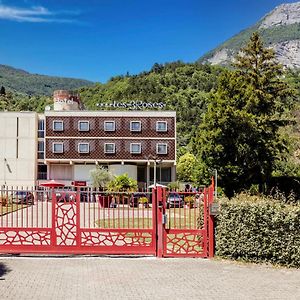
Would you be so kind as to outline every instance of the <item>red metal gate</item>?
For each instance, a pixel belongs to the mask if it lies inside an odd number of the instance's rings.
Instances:
[[[197,256],[206,257],[210,256],[213,243],[208,243],[209,230],[211,230],[208,212],[208,205],[212,198],[211,190],[205,189],[203,194],[196,193],[188,195],[176,193],[185,204],[172,208],[168,201],[172,195],[159,187],[151,193],[108,193],[88,190],[79,192],[59,190],[38,190],[6,189],[1,191],[0,226],[0,253],[42,253],[73,254],[121,254],[171,256]],[[187,207],[188,196],[196,198],[198,194],[201,199],[197,200],[199,207]]]
[[[158,257],[212,257],[214,252],[214,240],[213,217],[209,213],[209,207],[213,200],[214,186],[210,187],[198,192],[175,192],[158,189],[158,197],[161,199],[158,212]]]

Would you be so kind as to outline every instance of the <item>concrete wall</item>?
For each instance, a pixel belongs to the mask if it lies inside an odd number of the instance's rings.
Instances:
[[[13,113],[11,112],[1,112],[0,115],[0,185],[17,186],[30,186],[35,185],[36,175],[37,142],[37,130],[38,118],[36,113],[28,112]]]
[[[77,181],[90,181],[90,171],[96,169],[96,165],[74,165],[74,180]]]
[[[112,164],[114,165],[109,165],[108,169],[112,174],[117,176],[122,174],[127,173],[129,177],[135,180],[137,180],[137,166],[135,165],[129,165],[123,164],[125,165],[119,164]]]

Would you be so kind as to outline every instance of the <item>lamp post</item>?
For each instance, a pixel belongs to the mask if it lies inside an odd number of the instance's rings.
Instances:
[[[157,177],[157,163],[163,161],[159,159],[155,156],[151,155],[147,156],[145,156],[146,160],[147,158],[148,163],[150,163],[152,159],[153,160],[154,166],[154,172],[153,172],[154,177],[154,181],[153,183],[155,188],[157,184],[156,175]],[[160,181],[161,179],[161,165],[160,167]]]
[[[154,160],[154,187],[156,187],[156,160]]]
[[[7,161],[6,163],[6,158],[4,158],[4,186],[6,186],[6,165]]]

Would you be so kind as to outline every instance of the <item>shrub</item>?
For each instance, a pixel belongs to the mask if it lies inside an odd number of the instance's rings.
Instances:
[[[109,181],[111,181],[113,177],[111,173],[106,169],[100,166],[99,166],[95,169],[90,171],[90,175],[92,183],[92,186],[96,188],[100,188],[102,189],[106,187]]]
[[[179,188],[179,182],[178,181],[176,182],[170,182],[168,185],[169,190],[173,191],[177,191]]]
[[[233,259],[242,259],[255,262],[268,262],[295,267],[300,267],[300,205],[296,205],[286,204],[269,197],[259,196],[252,196],[248,194],[241,194],[229,200],[227,199],[220,199],[221,209],[216,221],[216,254],[222,257],[227,257]]]
[[[138,202],[141,204],[145,204],[148,203],[148,198],[146,197],[143,197],[139,198]]]
[[[2,206],[6,206],[8,203],[8,197],[6,196],[0,196],[0,203]]]
[[[193,205],[195,201],[195,197],[193,196],[187,196],[184,198],[185,204],[189,204],[191,207]]]
[[[138,187],[137,185],[137,181],[129,177],[127,173],[118,176],[115,176],[113,180],[108,183],[107,187],[110,191],[123,192],[131,192],[136,191]]]

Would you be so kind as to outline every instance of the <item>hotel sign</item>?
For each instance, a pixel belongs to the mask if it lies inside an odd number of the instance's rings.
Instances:
[[[83,187],[87,186],[87,182],[85,181],[72,181],[72,185],[76,187]]]
[[[122,102],[118,102],[114,101],[111,103],[97,103],[96,106],[100,108],[116,108],[133,110],[152,109],[163,109],[166,105],[165,103],[161,102],[148,102],[138,101]]]

